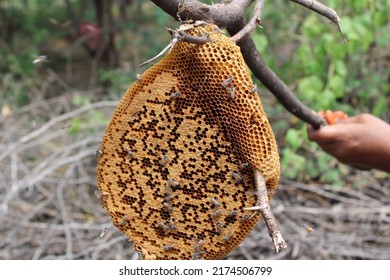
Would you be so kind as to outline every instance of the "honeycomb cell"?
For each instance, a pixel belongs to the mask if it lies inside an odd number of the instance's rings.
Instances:
[[[98,155],[98,183],[101,201],[116,226],[134,242],[134,246],[143,259],[217,259],[223,257],[244,240],[259,220],[261,216],[243,209],[256,205],[257,199],[255,195],[253,169],[259,170],[264,177],[270,199],[278,185],[279,177],[279,158],[275,139],[258,95],[253,93],[255,87],[238,47],[212,24],[189,29],[188,34],[198,36],[207,32],[214,41],[201,45],[195,45],[183,42],[177,43],[168,55],[147,70],[126,92],[118,106],[106,131]]]

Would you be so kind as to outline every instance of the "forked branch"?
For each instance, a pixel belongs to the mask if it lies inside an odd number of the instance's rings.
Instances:
[[[262,14],[264,6],[264,0],[256,0],[256,4],[254,10],[253,15],[250,21],[238,32],[233,36],[231,38],[232,41],[236,43],[240,41],[241,39],[249,34],[257,27],[260,25],[261,19]]]
[[[201,36],[196,36],[190,35],[186,33],[181,29],[175,30],[168,28],[167,29],[168,31],[171,35],[172,39],[168,45],[158,54],[154,57],[137,66],[139,66],[140,67],[152,62],[160,57],[165,54],[169,48],[169,52],[175,45],[177,42],[182,41],[194,44],[204,44],[212,41],[212,40],[209,36],[209,34],[201,34]],[[190,26],[193,26],[205,24],[205,22],[201,21],[200,21]]]
[[[268,231],[273,242],[275,248],[275,252],[278,253],[283,250],[287,248],[287,245],[284,239],[278,226],[270,205],[265,181],[263,177],[259,171],[255,169],[254,174],[256,189],[255,194],[257,198],[257,204],[253,207],[243,209],[245,210],[258,211],[262,216],[266,224]]]

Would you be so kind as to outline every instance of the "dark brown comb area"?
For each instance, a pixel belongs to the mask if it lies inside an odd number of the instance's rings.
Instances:
[[[189,29],[188,34],[199,36],[208,32],[213,42],[201,45],[178,42],[168,55],[145,72],[128,90],[122,99],[105,134],[99,154],[98,169],[98,181],[102,202],[116,226],[133,240],[135,247],[145,259],[220,259],[242,242],[255,226],[261,216],[243,209],[255,205],[257,200],[254,191],[253,169],[259,170],[265,179],[270,198],[277,186],[279,178],[279,158],[276,144],[271,128],[238,47],[225,36],[213,24]]]

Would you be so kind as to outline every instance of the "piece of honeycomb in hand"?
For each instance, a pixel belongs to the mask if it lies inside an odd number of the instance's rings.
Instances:
[[[347,117],[348,119],[348,115],[341,111],[335,111],[327,110],[325,111],[319,111],[318,114],[326,121],[328,125],[333,125],[338,123],[342,123]]]

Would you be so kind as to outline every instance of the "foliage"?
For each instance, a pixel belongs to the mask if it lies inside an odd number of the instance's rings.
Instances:
[[[388,81],[390,74],[388,51],[390,43],[390,20],[388,12],[390,8],[390,1],[357,1],[350,0],[346,1],[322,1],[336,10],[341,18],[341,28],[348,41],[344,44],[342,38],[335,25],[328,22],[311,11],[304,10],[295,4],[284,1],[277,1],[267,2],[262,21],[265,29],[258,29],[253,38],[266,60],[274,70],[293,90],[301,101],[316,111],[329,109],[334,110],[342,110],[348,114],[353,115],[364,112],[370,112],[379,117],[385,118],[389,113],[390,90]],[[348,168],[338,163],[335,159],[321,151],[315,144],[307,141],[306,126],[291,119],[289,127],[284,130],[285,139],[280,139],[282,155],[282,174],[286,177],[294,179],[317,179],[323,182],[339,184],[343,176],[348,172]],[[277,119],[270,110],[270,117]],[[285,15],[289,15],[288,21]]]

